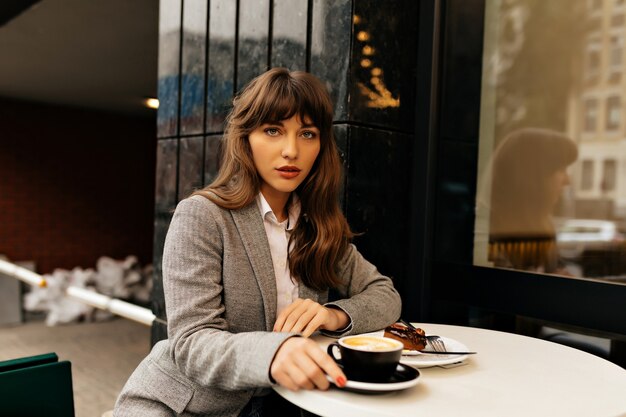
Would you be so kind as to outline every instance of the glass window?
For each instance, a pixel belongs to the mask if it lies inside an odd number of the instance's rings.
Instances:
[[[486,1],[480,122],[478,177],[474,232],[474,264],[575,277],[626,282],[626,244],[622,238],[626,221],[626,187],[620,184],[621,165],[626,163],[626,137],[623,133],[621,103],[626,90],[622,85],[623,78],[616,78],[611,74],[621,74],[624,63],[624,5],[614,0],[547,0]]]
[[[611,25],[615,27],[622,27],[624,24],[624,14],[617,14],[619,15],[614,15],[611,20]]]
[[[615,159],[608,159],[603,161],[603,177],[601,186],[603,191],[608,192],[615,190],[616,186],[616,173],[617,167]]]
[[[623,58],[623,34],[617,34],[611,36],[610,55],[610,69],[613,71],[617,71],[621,70],[622,66]]]
[[[592,190],[593,186],[594,175],[594,165],[592,160],[583,160],[582,163],[582,167],[581,180],[580,189],[583,191],[587,191]]]
[[[607,99],[606,110],[606,130],[615,130],[619,128],[621,119],[621,98],[618,96],[612,96]]]
[[[584,132],[595,132],[597,125],[597,117],[598,109],[597,103],[598,103],[596,99],[586,99],[584,102]]]
[[[586,77],[593,77],[597,75],[600,70],[601,58],[601,45],[600,38],[594,36],[589,39],[587,46],[586,67]]]
[[[602,0],[588,0],[588,6],[589,10],[591,13],[599,11],[602,9]]]

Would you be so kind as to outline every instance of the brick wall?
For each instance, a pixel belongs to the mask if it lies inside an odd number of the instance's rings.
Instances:
[[[0,100],[0,253],[15,261],[35,260],[38,273],[47,273],[56,268],[94,267],[98,257],[104,255],[119,258],[135,253],[143,264],[152,262],[152,248],[156,135],[154,118],[137,118],[87,110]]]

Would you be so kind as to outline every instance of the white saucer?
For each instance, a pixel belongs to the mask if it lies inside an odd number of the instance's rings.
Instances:
[[[348,380],[344,387],[336,387],[340,389],[362,393],[386,393],[384,392],[403,390],[415,386],[419,381],[420,374],[418,370],[410,366],[406,366],[399,364],[392,378],[389,382],[377,383]],[[334,381],[327,375],[327,379],[334,384]]]

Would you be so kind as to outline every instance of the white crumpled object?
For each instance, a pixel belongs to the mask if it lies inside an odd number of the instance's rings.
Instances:
[[[29,311],[43,311],[48,313],[46,317],[46,325],[51,326],[76,321],[83,318],[88,320],[94,308],[72,299],[65,294],[66,288],[70,285],[87,288],[87,284],[94,274],[92,269],[84,270],[76,268],[70,271],[59,269],[54,270],[52,274],[44,275],[47,285],[46,287],[32,287],[32,290],[24,296],[24,308]]]
[[[76,267],[72,271],[57,269],[51,274],[43,275],[47,282],[47,287],[31,287],[31,291],[24,295],[24,308],[28,311],[40,311],[47,312],[46,324],[50,326],[82,320],[89,321],[99,321],[108,319],[113,315],[109,312],[97,309],[69,297],[64,293],[68,286],[86,288],[107,296],[145,304],[149,302],[152,288],[152,266],[148,265],[142,269],[136,257],[131,255],[124,260],[120,261],[104,256],[98,259],[96,269],[83,269]]]

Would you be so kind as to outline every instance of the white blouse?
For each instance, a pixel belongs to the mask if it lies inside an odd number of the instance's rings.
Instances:
[[[295,226],[300,213],[300,205],[299,201],[295,195],[292,196],[292,202],[289,208],[288,218],[282,222],[278,221],[270,206],[262,194],[263,193],[259,193],[256,200],[264,221],[264,225],[269,244],[275,274],[277,293],[277,315],[299,297],[299,290],[298,283],[291,278],[289,267],[287,260],[289,239],[291,232]]]

